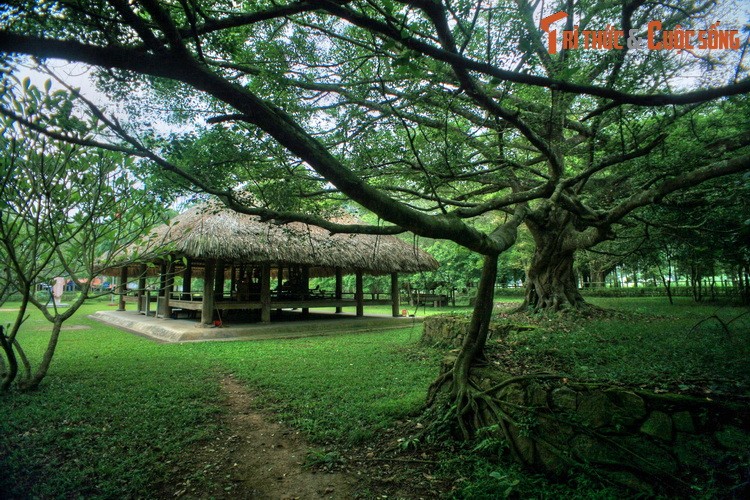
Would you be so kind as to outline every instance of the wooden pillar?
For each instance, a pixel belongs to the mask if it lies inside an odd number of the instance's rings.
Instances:
[[[159,285],[158,296],[163,296],[166,289],[166,284],[167,264],[165,260],[162,260],[160,264],[160,270]]]
[[[118,311],[125,311],[125,297],[127,292],[127,288],[128,274],[127,266],[123,266],[120,270],[119,298]]]
[[[230,296],[238,291],[237,290],[237,267],[233,264],[231,268],[230,291]],[[238,299],[238,295],[237,295],[233,297],[234,301]]]
[[[167,261],[162,259],[160,265],[159,288],[157,294],[155,317],[165,316],[165,306],[164,298],[166,293],[167,287]]]
[[[138,312],[142,313],[146,313],[147,308],[144,303],[144,300],[146,300],[146,273],[148,268],[145,264],[141,264],[139,272],[138,289],[137,293],[138,299],[138,304],[137,308]]]
[[[192,259],[187,259],[187,263],[185,268],[183,272],[183,300],[191,300],[191,293],[192,289],[191,285],[192,281],[192,267],[193,263]]]
[[[391,275],[391,294],[392,316],[397,317],[401,316],[400,309],[400,302],[398,280],[398,273],[394,272]]]
[[[163,308],[164,306],[163,315],[164,318],[171,318],[171,309],[170,305],[171,295],[173,291],[174,285],[174,277],[175,263],[171,259],[167,267],[164,293],[164,297]]]
[[[355,275],[356,279],[355,302],[356,300],[356,316],[360,317],[364,315],[364,304],[363,281],[363,274],[361,270],[357,270]]]
[[[342,275],[342,271],[340,267],[335,267],[335,299],[338,301],[342,299],[342,292],[343,284]],[[334,313],[342,313],[343,307],[337,306]]]
[[[271,297],[270,290],[271,270],[270,263],[263,263],[261,268],[260,285],[261,315],[261,321],[264,323],[270,323],[271,317]]]
[[[309,266],[304,265],[302,268],[301,281],[301,285],[302,297],[303,301],[309,299]],[[303,315],[309,315],[309,308],[303,306],[302,311]]]
[[[220,300],[223,298],[225,278],[225,263],[221,260],[217,260],[216,265],[214,291],[215,300]]]
[[[306,266],[302,266],[301,273],[301,277],[303,297],[306,299],[309,298],[310,274],[310,270],[309,266],[304,265]]]
[[[277,299],[281,299],[281,293],[283,285],[283,267],[280,263],[278,268],[277,275]],[[282,309],[277,309],[278,316],[282,314]]]
[[[213,322],[214,298],[214,290],[216,266],[216,261],[213,259],[208,259],[205,261],[204,280],[204,286],[202,307],[201,314],[201,323],[205,326],[211,325]]]

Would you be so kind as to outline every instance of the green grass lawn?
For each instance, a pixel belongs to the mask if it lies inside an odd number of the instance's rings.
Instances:
[[[148,497],[161,484],[169,482],[177,460],[195,444],[217,434],[217,413],[223,411],[220,378],[230,373],[257,391],[261,404],[273,410],[287,423],[305,431],[314,444],[330,447],[367,444],[379,431],[418,411],[424,400],[426,389],[437,373],[440,352],[417,345],[422,326],[383,332],[273,341],[160,344],[87,320],[86,314],[109,307],[106,302],[88,304],[67,323],[49,374],[39,391],[27,394],[13,393],[0,397],[0,497]],[[670,307],[664,299],[591,299],[595,304],[641,313],[635,320],[612,318],[580,323],[557,323],[540,334],[509,339],[520,359],[535,360],[554,352],[563,369],[593,378],[633,380],[674,372],[687,381],[722,356],[732,356],[733,369],[716,374],[735,377],[747,364],[747,333],[733,333],[728,337],[709,322],[690,334],[690,327],[711,313],[727,319],[744,310],[695,305],[684,300]],[[549,486],[541,476],[528,475],[512,465],[489,461],[465,447],[439,456],[444,477],[465,478],[455,495],[461,497],[496,496],[510,490],[528,496],[576,497],[580,487],[589,487],[595,496],[608,491],[580,482],[572,486]],[[39,314],[32,314],[19,338],[33,362],[40,359],[50,327]],[[666,358],[649,350],[643,338],[675,354]],[[467,312],[466,308],[427,308],[427,312]],[[0,322],[9,323],[13,312],[0,312]]]
[[[108,307],[105,302],[87,305],[66,324],[54,361],[41,389],[30,394],[0,395],[0,496],[87,497],[147,496],[153,485],[167,481],[175,460],[191,444],[215,432],[215,415],[220,409],[219,377],[231,373],[251,386],[259,388],[263,401],[289,423],[306,431],[315,443],[356,443],[367,439],[386,425],[421,408],[427,386],[436,373],[436,355],[414,350],[422,327],[375,333],[276,341],[161,344],[107,327],[86,318],[86,314]],[[50,327],[38,313],[33,313],[18,338],[34,363],[42,355]],[[13,313],[0,311],[0,322],[9,323]]]
[[[711,305],[698,305],[687,298],[677,298],[673,307],[663,298],[590,298],[591,303],[608,309],[622,311],[624,315],[606,316],[585,321],[565,319],[561,320],[532,319],[540,329],[524,332],[515,332],[494,347],[512,351],[511,359],[529,371],[551,369],[574,378],[642,385],[659,389],[696,390],[714,389],[727,392],[750,392],[750,315],[747,308]],[[714,317],[720,318],[727,326],[726,331]]]
[[[192,356],[185,356],[171,348],[109,328],[85,318],[85,314],[102,308],[103,303],[85,306],[66,326],[89,327],[85,329],[64,331],[49,373],[40,390],[31,393],[0,396],[0,460],[4,473],[0,477],[0,492],[21,497],[35,496],[52,497],[102,496],[111,497],[145,495],[151,486],[167,479],[171,460],[181,450],[212,432],[212,417],[219,409],[217,370]],[[40,357],[49,333],[49,324],[37,313],[33,313],[18,338],[34,363]],[[0,321],[7,324],[12,313],[2,312]]]
[[[413,315],[417,317],[423,317],[436,314],[459,313],[470,313],[472,309],[466,305],[457,304],[456,306],[432,307],[434,306],[411,306],[407,304],[401,304],[399,311],[407,310],[407,315]],[[379,305],[373,305],[371,306],[365,306],[364,310],[366,315],[372,314],[375,315],[385,315],[390,316],[392,312],[391,306]],[[346,313],[354,313],[355,308],[351,307],[346,307],[342,309]],[[318,309],[312,309],[327,313],[331,313],[331,308],[322,308]]]

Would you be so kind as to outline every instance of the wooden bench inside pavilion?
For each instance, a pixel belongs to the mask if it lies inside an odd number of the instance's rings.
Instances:
[[[280,224],[261,221],[258,217],[237,213],[215,203],[205,203],[192,208],[153,230],[149,236],[131,248],[128,254],[138,255],[109,270],[119,273],[119,310],[126,310],[126,303],[134,303],[139,313],[172,319],[184,315],[200,317],[200,323],[207,326],[231,316],[238,317],[240,311],[254,312],[261,322],[271,322],[272,311],[298,310],[304,315],[312,308],[329,308],[338,313],[347,307],[354,308],[357,316],[364,316],[365,305],[390,305],[393,316],[400,316],[398,276],[402,274],[436,269],[438,264],[433,257],[413,245],[392,236],[353,234],[332,234],[321,228],[300,223]],[[390,293],[365,294],[363,287],[364,275],[390,275]],[[311,288],[310,280],[315,277],[333,277],[331,289]],[[343,282],[346,275],[355,275],[355,291],[344,291]],[[137,287],[129,290],[126,283],[137,278]],[[336,222],[357,222],[349,216]],[[147,286],[149,276],[154,284]]]

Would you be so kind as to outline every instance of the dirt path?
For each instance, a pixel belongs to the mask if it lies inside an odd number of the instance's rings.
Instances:
[[[223,387],[229,397],[230,413],[230,428],[242,441],[233,455],[237,464],[233,473],[247,485],[246,491],[256,498],[300,499],[327,498],[352,498],[355,480],[342,473],[316,473],[302,466],[310,449],[298,433],[269,420],[253,409],[253,398],[235,379],[227,377],[223,381]]]
[[[175,485],[166,485],[170,496],[181,498],[271,499],[353,499],[357,480],[355,476],[339,472],[317,472],[303,466],[310,448],[299,433],[274,422],[265,415],[254,409],[254,396],[232,377],[226,377],[221,381],[228,405],[224,423],[225,432],[213,441],[205,445],[192,456],[193,471],[187,471],[187,479]]]

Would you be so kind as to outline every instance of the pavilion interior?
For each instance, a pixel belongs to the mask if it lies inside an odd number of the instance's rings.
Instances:
[[[226,320],[270,322],[274,311],[280,312],[286,309],[298,310],[304,315],[312,308],[331,308],[333,312],[340,313],[346,307],[354,307],[357,316],[363,316],[365,305],[391,305],[392,316],[400,316],[398,273],[390,273],[390,293],[365,294],[363,288],[364,271],[333,269],[286,263],[250,263],[228,262],[215,259],[190,259],[174,255],[146,265],[120,267],[119,310],[126,310],[126,303],[133,303],[139,313],[165,318],[194,317],[204,325]],[[309,286],[311,277],[335,277],[334,286],[330,289]],[[346,273],[355,275],[355,291],[346,293],[343,289],[343,277]],[[126,283],[137,280],[137,288],[128,288]]]

